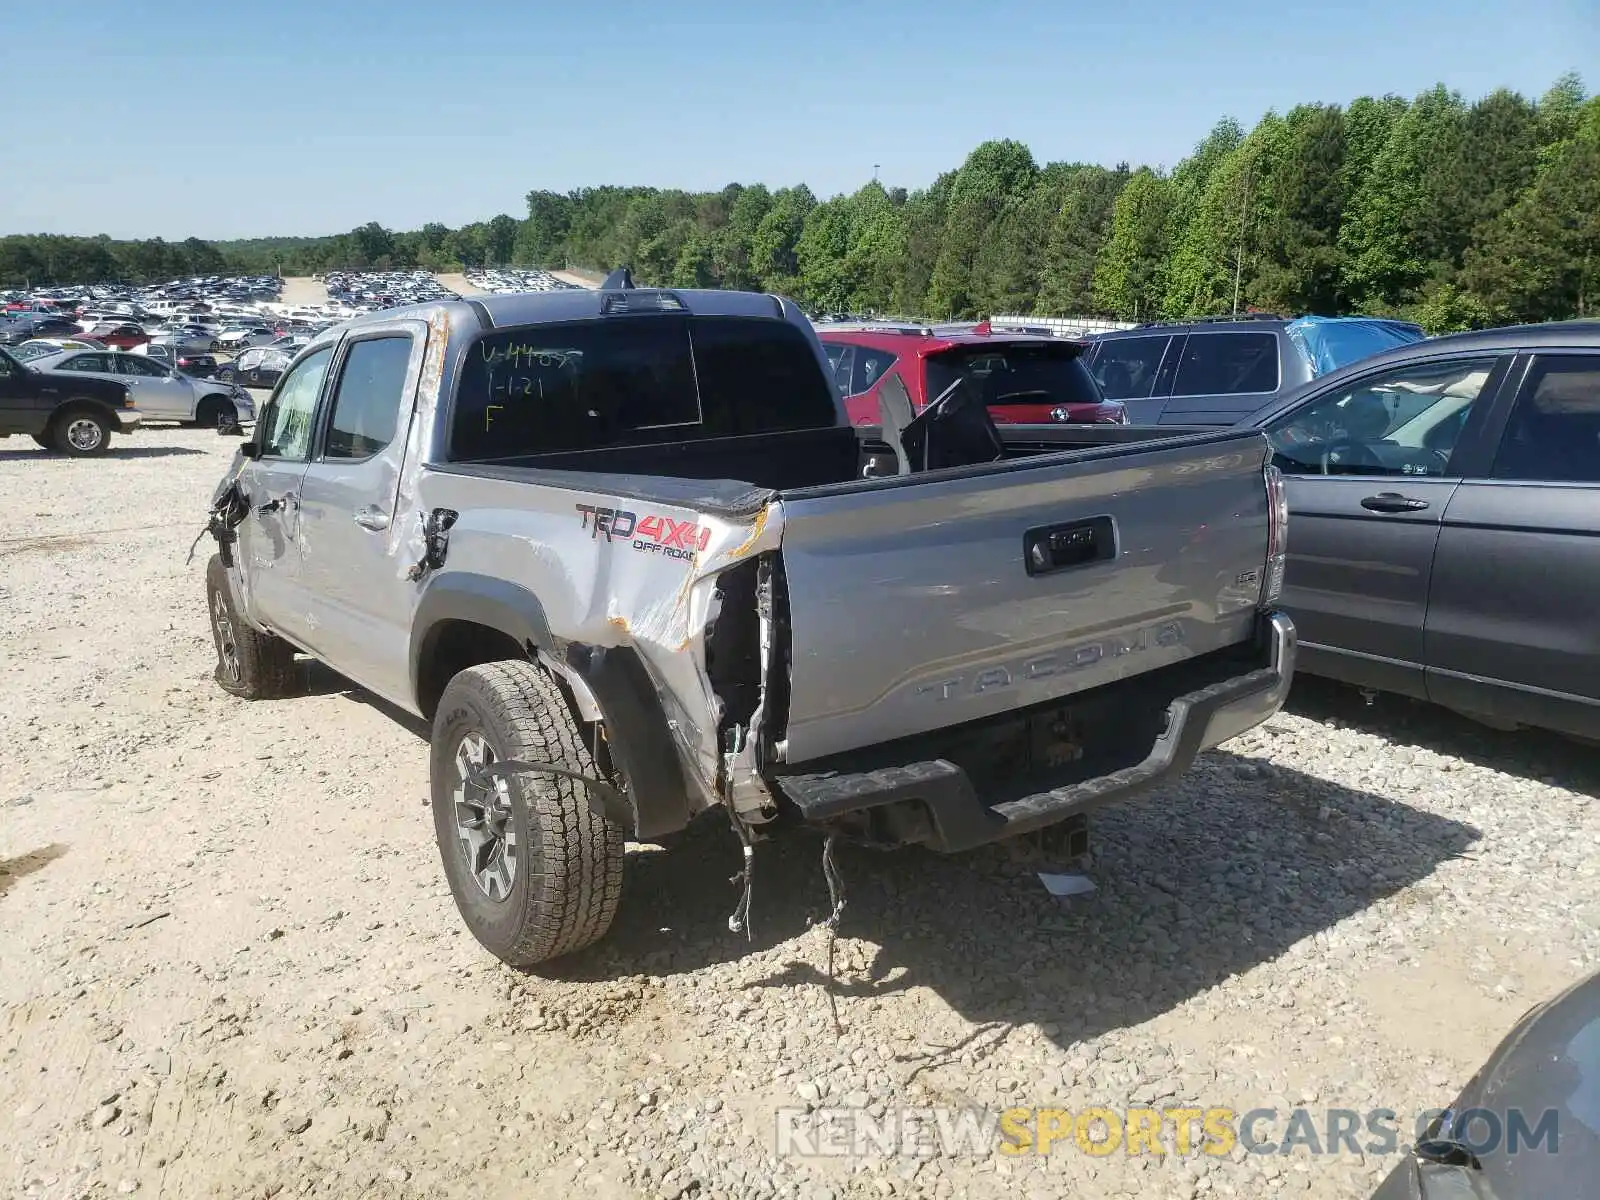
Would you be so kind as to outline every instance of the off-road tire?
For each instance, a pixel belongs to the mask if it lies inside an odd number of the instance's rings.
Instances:
[[[622,891],[625,835],[622,828],[591,810],[586,787],[579,781],[546,774],[519,774],[506,780],[515,841],[513,878],[504,899],[491,898],[475,877],[458,827],[456,790],[461,781],[456,754],[469,734],[482,738],[497,761],[517,759],[547,763],[599,778],[580,730],[557,683],[532,662],[504,661],[468,668],[451,679],[437,707],[431,738],[431,793],[437,840],[451,890],[468,929],[487,950],[512,966],[527,967],[578,951],[601,938],[612,923]]]
[[[100,410],[84,404],[67,404],[53,417],[48,433],[51,448],[60,453],[75,457],[86,457],[103,454],[109,447],[114,426]],[[75,436],[75,428],[89,422],[98,429],[98,437],[93,444],[85,444],[81,438]]]
[[[276,699],[292,695],[298,690],[299,674],[293,647],[278,637],[255,629],[237,612],[227,577],[227,570],[219,556],[213,555],[206,566],[207,606],[217,658],[214,677],[225,692],[247,700]],[[233,646],[232,663],[226,647],[230,638]]]

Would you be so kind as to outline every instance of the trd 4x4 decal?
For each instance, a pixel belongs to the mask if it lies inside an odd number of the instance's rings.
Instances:
[[[577,503],[575,507],[581,517],[583,529],[590,530],[593,538],[603,537],[609,542],[621,540],[636,550],[678,559],[692,559],[696,552],[703,552],[709,544],[712,530],[687,521],[681,522],[672,517],[650,514],[642,516],[630,511]]]

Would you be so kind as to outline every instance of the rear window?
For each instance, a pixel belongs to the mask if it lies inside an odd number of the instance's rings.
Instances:
[[[1092,370],[1107,399],[1137,399],[1150,397],[1170,338],[1166,335],[1106,339],[1099,341],[1094,349]]]
[[[1184,349],[1173,388],[1174,396],[1268,393],[1277,390],[1279,380],[1277,340],[1275,334],[1262,332],[1190,334]]]
[[[470,347],[459,381],[451,424],[450,458],[476,460],[826,427],[836,424],[835,398],[808,339],[794,326],[775,320],[650,315],[496,330]]]
[[[926,360],[927,402],[935,400],[959,378],[975,385],[987,406],[1026,404],[1099,404],[1103,395],[1082,359],[1080,348],[1074,344],[1047,344],[1003,343],[992,346],[963,346],[929,355]]]

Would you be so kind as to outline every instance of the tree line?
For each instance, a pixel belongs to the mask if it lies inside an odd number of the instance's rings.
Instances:
[[[606,268],[628,264],[640,282],[681,287],[757,288],[789,294],[815,310],[942,318],[1001,312],[1173,319],[1241,310],[1401,315],[1438,330],[1595,314],[1600,293],[1600,102],[1569,74],[1535,101],[1504,89],[1470,103],[1440,84],[1414,98],[1362,97],[1345,106],[1313,104],[1267,115],[1249,130],[1224,119],[1173,169],[1037,162],[1027,147],[1011,139],[983,143],[958,167],[916,192],[871,182],[852,193],[820,201],[806,186],[731,185],[713,192],[614,186],[528,193],[525,218],[503,215],[455,230],[438,223],[399,233],[373,223],[334,237],[174,243],[31,237],[0,238],[0,285],[207,273],[223,269],[294,274],[341,268],[520,266]]]

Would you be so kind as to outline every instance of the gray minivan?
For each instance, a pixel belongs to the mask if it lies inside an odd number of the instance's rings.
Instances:
[[[1242,317],[1222,317],[1175,324],[1150,325],[1093,336],[1086,359],[1106,398],[1123,402],[1131,424],[1232,425],[1282,395],[1338,368],[1380,352],[1425,339],[1425,332],[1415,324],[1378,318],[1281,317],[1253,313]]]

